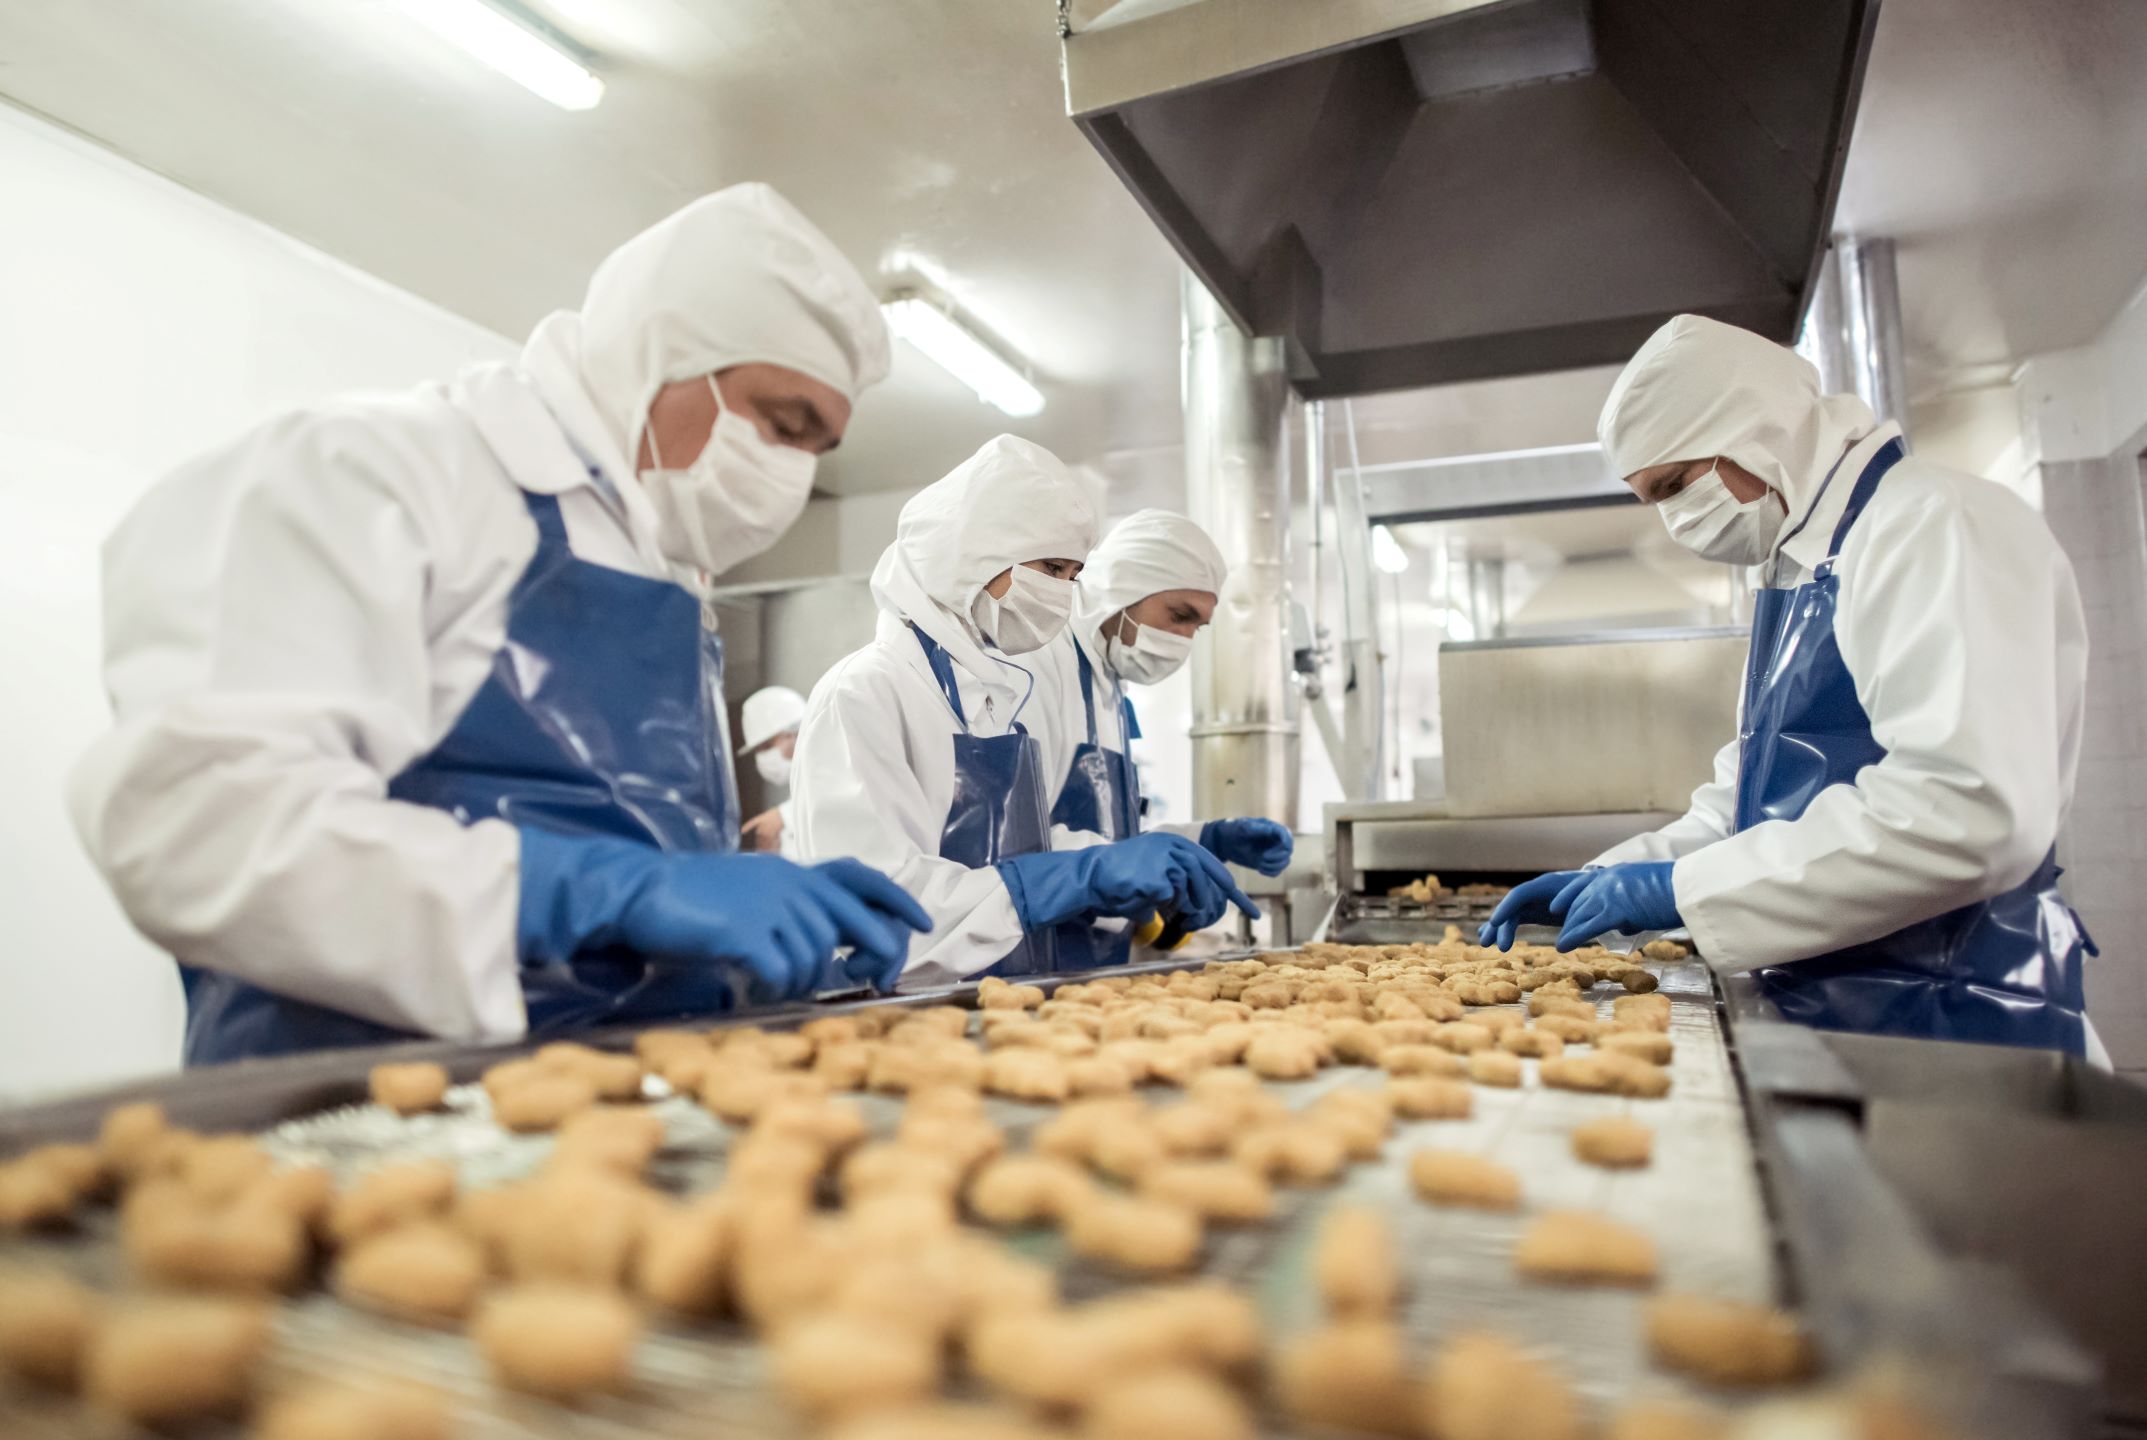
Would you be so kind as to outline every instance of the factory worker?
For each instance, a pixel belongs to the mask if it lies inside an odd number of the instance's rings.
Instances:
[[[1786,1016],[1827,1028],[2083,1051],[2090,1039],[2083,1011],[2083,927],[2057,889],[2053,845],[2069,804],[2078,756],[2087,648],[2069,562],[2034,509],[1997,484],[1907,455],[1899,432],[1852,396],[1820,394],[1814,369],[1790,351],[1713,320],[1683,315],[1656,332],[1615,382],[1598,427],[1606,456],[1679,543],[1710,560],[1758,567],[1761,580],[1739,730],[1683,818],[1608,851],[1588,870],[1544,877],[1514,890],[1485,930],[1509,946],[1515,924],[1562,921],[1562,949],[1602,934],[1688,928],[1704,958],[1720,969],[1751,972]]]
[[[770,786],[788,790],[798,730],[805,708],[804,696],[786,686],[767,686],[751,694],[741,706],[742,743],[738,754],[751,760],[760,779]],[[790,803],[786,800],[748,819],[741,828],[741,844],[745,849],[795,854],[794,842],[786,841]]]
[[[721,1009],[748,975],[764,995],[806,994],[838,946],[855,946],[849,969],[891,976],[923,916],[898,888],[854,862],[808,869],[772,856],[737,856],[736,794],[722,718],[720,649],[689,580],[723,571],[774,542],[804,505],[817,456],[841,439],[857,394],[886,375],[889,342],[871,291],[825,237],[767,186],[742,185],[696,201],[624,245],[596,270],[581,309],[545,318],[515,364],[488,364],[404,393],[352,396],[276,417],[159,482],[104,550],[107,680],[117,719],[73,773],[70,802],[81,836],[136,926],[182,961],[189,1063],[410,1037],[503,1040],[608,1020]]]
[[[1144,807],[1129,744],[1141,731],[1126,687],[1155,684],[1177,672],[1190,656],[1194,636],[1213,617],[1228,567],[1207,532],[1181,514],[1154,509],[1137,512],[1117,524],[1091,554],[1076,583],[1068,632],[1038,654],[1036,707],[1047,719],[1046,750],[1050,774],[1058,777],[1052,819],[1056,847],[1074,849],[1140,834]],[[1275,876],[1288,866],[1294,840],[1287,828],[1268,819],[1218,819],[1181,830],[1219,858]],[[1088,968],[1127,960],[1133,931],[1125,922],[1107,918],[1095,924],[1063,927],[1056,942],[1062,968]]]
[[[1146,917],[1161,910],[1199,928],[1215,922],[1233,900],[1252,911],[1221,862],[1181,836],[1151,835],[1059,853],[1050,849],[1049,800],[1041,747],[1025,717],[1036,701],[1032,658],[1062,632],[1074,603],[1074,578],[1096,539],[1096,510],[1077,478],[1049,450],[1003,435],[907,502],[871,580],[879,612],[874,642],[840,661],[815,687],[801,728],[794,771],[794,821],[805,856],[853,856],[901,881],[932,919],[932,932],[912,946],[907,983],[915,988],[978,974],[1038,974],[1055,968],[1054,927],[1103,915]]]

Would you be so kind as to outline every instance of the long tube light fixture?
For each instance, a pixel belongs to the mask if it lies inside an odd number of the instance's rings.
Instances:
[[[951,308],[915,292],[901,292],[884,302],[882,308],[891,330],[971,390],[979,399],[1014,417],[1037,415],[1044,407],[1045,398],[1018,363],[1001,352],[953,314]]]
[[[604,82],[554,36],[523,15],[480,0],[388,0],[392,7],[552,104],[571,111],[592,109],[604,95]]]

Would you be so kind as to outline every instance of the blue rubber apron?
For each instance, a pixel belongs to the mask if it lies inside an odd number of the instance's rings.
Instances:
[[[2078,919],[2058,891],[2054,850],[2027,880],[2001,895],[1908,926],[1887,936],[1823,956],[1754,972],[1763,990],[1786,1017],[1821,1029],[2047,1048],[2080,1055],[2084,1046],[2082,958],[2090,944]],[[1736,810],[1737,831],[1772,820],[1796,820],[1829,785],[1853,784],[1860,771],[1884,758],[1834,635],[1840,588],[1835,564],[1846,539],[1886,472],[1904,457],[1897,439],[1879,450],[1859,476],[1824,559],[1803,587],[1759,591],[1745,685]]]
[[[939,857],[976,869],[988,868],[1001,860],[1049,849],[1049,833],[1039,745],[1016,720],[1004,735],[983,737],[970,734],[952,661],[943,648],[921,630],[911,626],[936,681],[961,729],[951,737],[954,765],[954,791],[940,843]],[[1056,969],[1055,935],[1047,931],[1026,933],[1016,948],[983,973],[998,976],[1046,974]]]
[[[1087,741],[1077,747],[1050,816],[1053,825],[1102,835],[1109,842],[1140,834],[1141,803],[1137,773],[1123,744],[1139,734],[1129,702],[1121,698],[1119,709],[1122,748],[1114,750],[1100,743],[1094,696],[1093,668],[1084,648],[1074,645],[1087,730]],[[1130,953],[1131,929],[1121,922],[1115,929],[1071,921],[1056,928],[1057,961],[1064,970],[1075,971],[1126,963]]]
[[[703,625],[700,600],[682,586],[589,563],[573,556],[556,495],[522,493],[538,535],[536,550],[509,599],[506,638],[486,679],[445,738],[389,782],[389,799],[443,809],[465,824],[488,818],[573,835],[614,836],[677,852],[729,852],[738,848],[737,800],[722,729],[722,642]],[[735,973],[719,967],[657,965],[625,952],[599,952],[562,964],[522,966],[521,977],[531,1036],[555,1034],[607,1022],[716,1012],[731,1008]],[[181,964],[188,1005],[185,1057],[189,1065],[419,1038],[342,1012],[284,997],[232,976]]]

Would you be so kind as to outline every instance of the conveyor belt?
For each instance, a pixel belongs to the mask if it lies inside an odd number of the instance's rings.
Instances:
[[[1692,963],[1667,968],[1665,989],[1673,994],[1674,1088],[1667,1100],[1637,1101],[1543,1089],[1504,1090],[1475,1086],[1476,1113],[1469,1121],[1400,1122],[1382,1161],[1355,1166],[1337,1187],[1281,1191],[1277,1217],[1265,1226],[1211,1230],[1202,1273],[1231,1280],[1256,1297],[1273,1339],[1316,1325],[1319,1305],[1308,1274],[1318,1218],[1338,1201],[1370,1201],[1392,1215],[1409,1276],[1403,1323],[1422,1347],[1462,1326],[1493,1326],[1542,1347],[1597,1407],[1636,1392],[1676,1391],[1679,1384],[1652,1371],[1640,1350],[1640,1292],[1524,1284],[1511,1271],[1511,1243],[1533,1213],[1566,1206],[1600,1211],[1652,1234],[1663,1258],[1663,1286],[1758,1300],[1774,1296],[1779,1279],[1737,1082],[1705,971]],[[465,1339],[356,1311],[317,1291],[283,1308],[272,1381],[300,1375],[417,1377],[465,1398],[470,1436],[791,1435],[800,1429],[761,1384],[760,1351],[742,1325],[653,1323],[632,1392],[571,1411],[497,1392]],[[283,1160],[326,1165],[345,1180],[389,1159],[437,1157],[453,1161],[467,1186],[497,1185],[531,1171],[550,1147],[549,1137],[512,1137],[491,1124],[482,1090],[458,1086],[445,1113],[402,1119],[370,1105],[343,1105],[272,1127],[262,1139]],[[1476,1151],[1514,1166],[1524,1176],[1526,1206],[1517,1216],[1426,1206],[1407,1184],[1407,1158],[1425,1145]],[[717,1183],[733,1130],[684,1098],[658,1099],[670,1142],[650,1172],[651,1184],[682,1194]],[[1657,1129],[1656,1163],[1643,1171],[1609,1172],[1579,1163],[1566,1140],[1575,1123],[1611,1112],[1629,1112]],[[104,1287],[122,1284],[107,1213],[83,1237],[31,1239],[0,1248],[0,1259],[52,1258]],[[1012,1233],[1007,1243],[1059,1267],[1067,1296],[1081,1299],[1134,1283],[1067,1256],[1053,1232]],[[9,1436],[105,1435],[69,1404],[0,1405]],[[1269,1083],[1294,1106],[1334,1088],[1381,1084],[1380,1071],[1336,1066],[1305,1082]],[[992,1099],[987,1108],[1015,1148],[1057,1108]],[[890,1134],[901,1104],[891,1097],[857,1096],[877,1134]],[[1151,1103],[1170,1103],[1176,1092],[1149,1086]],[[1290,1433],[1270,1416],[1272,1434]]]

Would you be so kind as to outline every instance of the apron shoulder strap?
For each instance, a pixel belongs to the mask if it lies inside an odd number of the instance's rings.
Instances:
[[[526,508],[538,530],[540,550],[551,548],[570,548],[563,516],[557,495],[524,490],[522,494]]]
[[[1868,504],[1885,474],[1905,457],[1905,447],[1898,437],[1887,442],[1869,461],[1858,478],[1831,538],[1827,557],[1815,573],[1830,574],[1852,528]]]
[[[1077,641],[1074,646],[1077,659],[1078,672],[1086,722],[1088,743],[1092,746],[1099,744],[1093,693],[1093,670],[1085,650]]]
[[[933,675],[958,722],[966,733],[968,726],[951,660],[943,648],[912,623],[910,628],[918,640]]]

